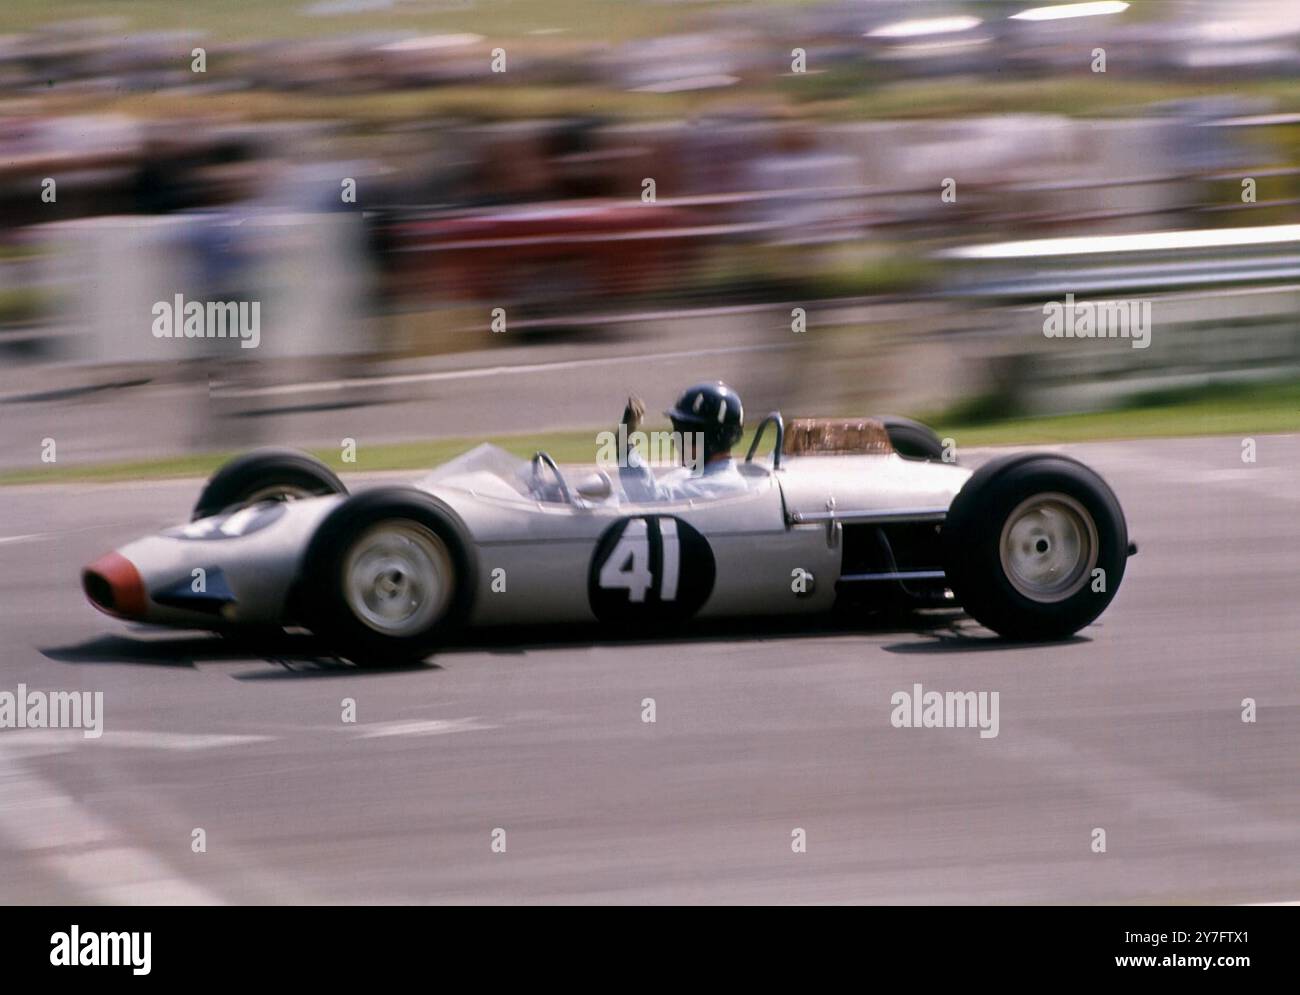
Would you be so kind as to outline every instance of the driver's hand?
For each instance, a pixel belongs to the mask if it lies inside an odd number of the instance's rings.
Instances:
[[[629,397],[622,418],[622,424],[626,426],[629,433],[636,431],[644,419],[645,413],[645,403],[639,398],[634,395]]]

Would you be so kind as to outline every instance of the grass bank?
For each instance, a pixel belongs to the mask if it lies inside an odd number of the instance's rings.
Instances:
[[[954,438],[959,450],[992,445],[1034,445],[1095,440],[1210,435],[1249,435],[1300,432],[1300,383],[1210,388],[1198,391],[1147,395],[1124,408],[1103,412],[979,421],[938,414],[929,420],[941,436]],[[502,436],[488,439],[455,438],[363,446],[358,449],[356,463],[343,463],[338,448],[311,451],[341,473],[429,469],[486,440],[520,456],[528,457],[541,448],[561,462],[589,462],[594,459],[597,429],[582,430]],[[235,453],[214,452],[148,460],[95,464],[56,463],[0,472],[0,485],[60,482],[105,482],[129,480],[204,477]],[[741,442],[741,451],[748,447],[749,435]]]

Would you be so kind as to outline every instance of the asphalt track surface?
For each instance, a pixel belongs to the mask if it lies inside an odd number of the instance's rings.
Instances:
[[[1064,447],[1100,470],[1117,490],[1141,548],[1110,611],[1070,643],[1014,647],[951,613],[819,630],[739,623],[671,642],[609,640],[594,632],[493,633],[443,653],[419,670],[367,673],[322,658],[306,636],[259,650],[200,635],[147,632],[101,617],[84,602],[76,580],[83,563],[134,536],[186,518],[196,482],[0,488],[0,689],[103,690],[106,733],[95,741],[67,731],[0,730],[0,894],[2,902],[891,902],[1276,902],[1300,900],[1300,437],[1259,437],[1257,464],[1242,464],[1240,438],[1124,442]],[[1000,735],[982,740],[975,729],[893,729],[890,696],[919,682],[927,690],[999,691]],[[1242,722],[1242,699],[1257,701],[1257,722]],[[657,722],[642,722],[643,698],[655,698]],[[344,698],[356,699],[356,723],[341,721]],[[1093,829],[1106,829],[1106,853],[1092,852]],[[807,852],[792,852],[793,830],[806,830]],[[206,831],[206,853],[191,851],[194,829]],[[493,830],[505,829],[506,852],[492,851]]]

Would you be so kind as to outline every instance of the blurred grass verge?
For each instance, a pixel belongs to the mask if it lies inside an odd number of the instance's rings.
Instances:
[[[610,3],[606,0],[552,0],[544,5],[531,0],[491,0],[475,2],[358,3],[353,5],[320,3],[309,0],[223,0],[204,3],[179,3],[174,0],[59,0],[7,0],[0,8],[0,31],[26,31],[37,25],[97,17],[119,17],[128,31],[179,30],[202,33],[218,41],[260,41],[283,38],[310,38],[377,31],[445,32],[470,30],[506,39],[561,26],[585,38],[620,39],[663,33],[675,20],[674,5],[643,2]]]
[[[1153,392],[1136,396],[1123,406],[1105,411],[1043,416],[997,417],[983,409],[977,400],[923,418],[942,436],[952,436],[960,448],[990,445],[1042,444],[1092,440],[1214,435],[1252,435],[1300,431],[1300,383],[1234,384]]]
[[[987,420],[955,410],[926,419],[942,437],[952,437],[960,449],[1001,445],[1038,445],[1099,440],[1214,435],[1253,435],[1300,432],[1300,382],[1252,385],[1225,385],[1194,390],[1158,392],[1139,397],[1123,408],[1100,412]],[[430,469],[486,440],[525,458],[542,448],[563,463],[594,462],[597,430],[590,429],[478,439],[455,438],[417,442],[369,445],[358,450],[356,463],[342,463],[337,448],[309,450],[336,470],[347,473]],[[151,460],[101,464],[65,464],[0,472],[0,485],[47,483],[105,482],[207,476],[235,453],[214,452]],[[748,432],[737,448],[740,453],[747,451],[751,436]]]

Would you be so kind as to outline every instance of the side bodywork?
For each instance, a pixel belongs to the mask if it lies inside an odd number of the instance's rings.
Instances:
[[[743,466],[753,485],[745,494],[714,500],[640,504],[539,500],[512,489],[496,474],[479,469],[473,457],[514,460],[492,447],[481,447],[415,482],[459,518],[477,564],[478,585],[468,623],[480,626],[556,622],[612,621],[670,608],[674,618],[814,613],[828,610],[848,589],[899,580],[942,585],[942,569],[926,536],[934,535],[970,471],[954,465],[905,460],[894,454],[796,456],[774,470],[762,462]],[[87,593],[98,608],[114,616],[180,627],[213,628],[295,623],[293,595],[308,544],[318,526],[345,497],[331,496],[255,506],[193,522],[129,544],[88,566],[84,579]],[[621,594],[623,604],[605,597],[608,586],[634,588]],[[636,557],[626,551],[647,549],[639,576]],[[565,474],[578,480],[584,469]]]

